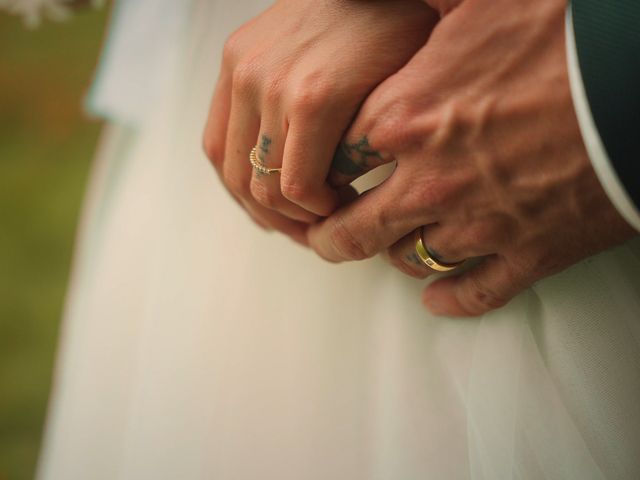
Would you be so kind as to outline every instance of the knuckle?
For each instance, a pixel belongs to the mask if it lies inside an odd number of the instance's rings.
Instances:
[[[428,130],[430,130],[429,141],[433,148],[444,149],[453,148],[459,141],[460,135],[469,133],[469,128],[471,115],[468,111],[471,107],[457,99],[450,98],[435,108],[429,121],[425,123],[429,125]]]
[[[498,238],[504,235],[503,231],[494,228],[493,225],[486,223],[479,223],[469,227],[465,235],[468,243],[474,242],[472,243],[483,245],[495,245]]]
[[[393,201],[391,203],[380,205],[377,209],[374,216],[372,218],[372,223],[376,229],[376,231],[383,232],[392,229],[397,220],[398,213],[396,209],[396,205]]]
[[[463,250],[467,247],[468,240],[462,237],[462,235],[453,230],[442,228],[439,232],[435,232],[435,237],[431,236],[428,228],[425,228],[423,235],[424,241],[426,246],[431,253],[437,257],[436,260],[444,262],[455,262],[465,258]]]
[[[262,95],[263,95],[263,101],[268,105],[279,105],[282,100],[284,89],[284,80],[280,76],[276,75],[268,81],[264,88]]]
[[[431,254],[432,257],[437,261],[445,263],[451,263],[459,261],[465,258],[460,254],[459,249],[454,246],[450,243],[437,242],[431,243],[427,241],[426,246]]]
[[[203,150],[205,154],[210,161],[216,168],[220,168],[223,163],[224,159],[224,146],[223,142],[217,141],[214,136],[205,134],[202,140],[202,144]]]
[[[312,116],[326,109],[332,96],[330,86],[325,82],[306,82],[301,86],[292,91],[290,107],[293,116],[306,117]]]
[[[480,248],[485,251],[490,250],[502,250],[512,242],[513,233],[512,228],[511,221],[507,219],[503,221],[499,220],[492,222],[484,222],[470,228],[466,235],[466,246],[470,249],[475,248],[476,251]]]
[[[333,224],[330,232],[329,241],[334,250],[338,252],[343,258],[351,260],[363,260],[374,255],[369,249],[367,249],[363,242],[354,236],[342,220],[338,219]]]
[[[407,129],[407,118],[400,108],[396,108],[386,112],[382,115],[373,115],[371,121],[375,122],[372,126],[366,129],[371,131],[370,135],[377,148],[387,151],[395,151],[399,145],[403,143]]]
[[[451,188],[448,187],[444,181],[439,182],[435,181],[430,183],[429,188],[426,188],[422,191],[424,204],[428,205],[429,207],[437,209],[445,207],[448,203],[452,195]]]
[[[469,286],[466,305],[470,312],[475,314],[479,314],[502,307],[508,303],[509,299],[506,295],[500,293],[482,282],[476,276],[471,276]]]
[[[283,175],[281,179],[281,192],[283,197],[295,203],[299,203],[304,202],[309,199],[310,195],[309,187],[299,180],[299,179],[287,177]]]
[[[257,78],[256,71],[256,67],[254,63],[250,61],[241,61],[236,66],[233,73],[232,88],[238,94],[245,94],[253,90]]]
[[[256,181],[252,181],[250,186],[250,190],[251,194],[256,201],[261,205],[267,208],[271,209],[275,209],[279,205],[280,201],[280,196],[278,193],[271,190],[266,186],[260,182]]]
[[[415,187],[408,191],[405,200],[411,205],[415,205],[424,210],[436,212],[444,209],[452,203],[453,203],[459,194],[459,190],[457,186],[451,182],[444,176],[437,177],[437,171],[434,175],[428,174],[421,177],[419,182]]]
[[[394,96],[387,98],[388,94],[385,94],[379,103],[366,103],[355,122],[360,122],[364,118],[358,127],[368,132],[373,145],[380,150],[388,152],[405,152],[411,150],[420,150],[424,144],[424,136],[423,127],[420,122],[420,116],[415,114],[415,107],[405,101]]]
[[[230,172],[224,172],[224,177],[223,175],[224,182],[231,193],[237,197],[242,198],[248,198],[250,194],[249,188],[246,181],[241,177],[237,175]]]

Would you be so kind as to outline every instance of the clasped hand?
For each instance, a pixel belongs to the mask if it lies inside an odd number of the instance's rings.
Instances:
[[[633,236],[633,232],[615,210],[598,182],[583,145],[571,101],[564,47],[564,1],[532,2],[525,0],[468,0],[460,2],[380,1],[367,2],[281,0],[229,38],[204,137],[205,149],[227,188],[259,225],[281,231],[331,261],[360,260],[385,251],[392,264],[407,274],[423,279],[434,272],[415,255],[415,230],[419,229],[432,254],[448,264],[477,256],[484,260],[464,273],[439,280],[426,287],[423,302],[435,314],[461,316],[478,315],[499,307],[534,282]],[[398,167],[384,183],[345,205],[337,191],[371,169],[394,160]],[[267,168],[282,168],[280,174],[265,174],[253,169],[247,158],[255,145],[258,161]]]

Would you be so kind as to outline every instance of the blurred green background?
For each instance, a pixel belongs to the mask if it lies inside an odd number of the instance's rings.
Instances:
[[[44,422],[53,366],[57,335],[71,259],[75,229],[93,151],[100,129],[99,123],[88,120],[82,111],[82,100],[91,82],[103,36],[107,11],[85,9],[65,23],[44,23],[38,30],[26,30],[20,20],[0,13],[0,480],[33,479]]]

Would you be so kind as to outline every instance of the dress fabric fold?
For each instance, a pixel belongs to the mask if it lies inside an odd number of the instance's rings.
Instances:
[[[286,238],[260,231],[228,195],[201,150],[201,136],[218,72],[223,41],[234,29],[269,5],[265,0],[184,2],[184,27],[173,29],[174,60],[166,63],[156,100],[130,116],[112,113],[99,148],[84,210],[62,333],[45,441],[38,474],[39,480],[138,480],[142,479],[229,480],[365,480],[640,479],[640,242],[636,240],[587,260],[532,287],[503,308],[477,319],[432,318],[419,304],[423,282],[406,278],[379,259],[339,265],[327,264]],[[131,33],[121,27],[112,33],[123,43]]]

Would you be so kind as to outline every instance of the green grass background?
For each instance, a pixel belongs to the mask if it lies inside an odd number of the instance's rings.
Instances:
[[[93,151],[101,127],[98,123],[88,121],[82,112],[82,99],[90,84],[102,40],[107,11],[84,10],[66,23],[46,23],[33,32],[25,29],[20,21],[0,13],[0,480],[33,479],[44,422],[60,318],[69,271],[76,224]]]

